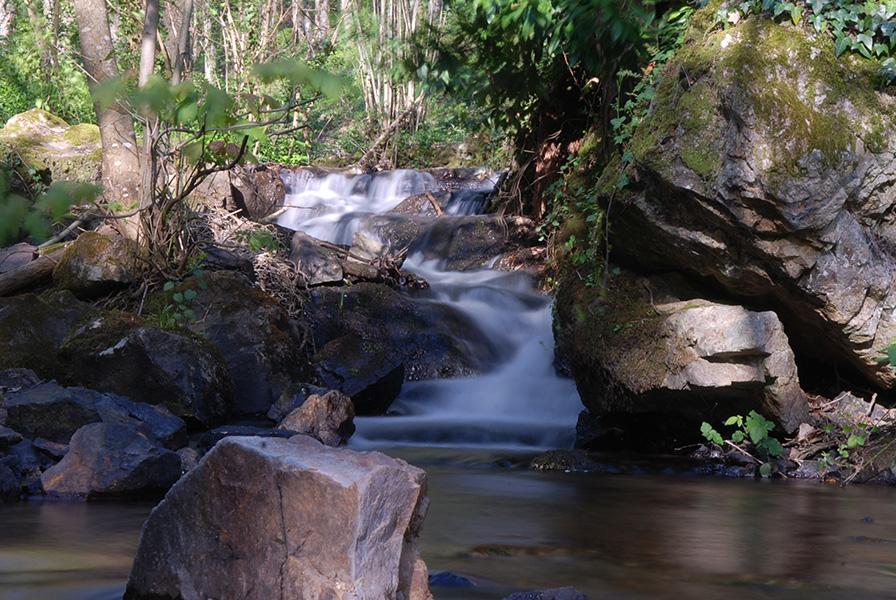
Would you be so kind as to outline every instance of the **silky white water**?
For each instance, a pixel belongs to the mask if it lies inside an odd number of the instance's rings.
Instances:
[[[444,260],[424,260],[426,238],[420,238],[402,266],[427,281],[431,289],[415,294],[417,301],[447,303],[464,312],[497,349],[502,360],[478,377],[406,382],[388,416],[356,418],[357,430],[349,445],[358,448],[395,444],[537,449],[572,446],[577,416],[582,406],[573,382],[555,373],[550,298],[535,293],[530,276],[489,269],[461,272],[444,270]],[[286,205],[292,207],[280,217],[280,224],[330,242],[348,244],[368,215],[387,213],[409,195],[438,191],[433,176],[412,171],[396,171],[374,175],[309,177],[306,173],[283,179],[287,185]],[[463,215],[483,208],[483,192],[466,191],[454,193],[445,213]],[[368,237],[379,238],[376,231],[360,231]]]

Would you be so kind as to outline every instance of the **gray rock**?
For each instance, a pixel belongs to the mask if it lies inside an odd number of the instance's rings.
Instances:
[[[75,432],[85,425],[99,421],[100,417],[96,405],[107,396],[99,392],[79,387],[63,388],[53,381],[38,385],[25,391],[7,394],[7,425],[28,438],[41,438],[60,443],[68,443]]]
[[[319,242],[310,236],[302,232],[295,232],[291,242],[289,260],[295,264],[305,283],[309,286],[341,282],[343,278],[342,262],[336,252],[321,246]]]
[[[54,496],[91,499],[104,497],[143,495],[167,490],[181,475],[181,459],[176,453],[166,449],[158,440],[146,434],[144,425],[135,419],[123,416],[118,422],[93,423],[78,430],[72,438],[68,452],[60,462],[43,473],[41,480],[45,492]]]
[[[41,379],[33,370],[22,368],[13,368],[11,369],[0,370],[0,392],[18,392],[35,386],[41,383]]]
[[[347,335],[354,336],[344,340],[345,349],[373,355],[390,353],[378,359],[382,362],[393,361],[393,368],[404,362],[406,380],[418,380],[475,375],[488,369],[505,355],[465,315],[449,306],[433,303],[417,302],[386,286],[367,282],[338,288],[322,287],[314,288],[305,309],[317,347],[323,349],[331,342]],[[338,351],[320,355],[336,364]]]
[[[243,424],[232,424],[218,427],[203,433],[199,440],[198,445],[199,450],[206,451],[214,446],[222,440],[229,437],[248,437],[271,438],[289,438],[296,434],[291,431],[274,429],[267,427]]]
[[[9,457],[0,459],[0,503],[11,502],[19,499],[22,491],[21,481],[9,464]]]
[[[335,447],[344,445],[355,430],[354,421],[354,410],[352,399],[340,392],[334,390],[322,395],[311,395],[303,405],[293,411],[277,425],[277,429],[288,430],[303,434],[309,435],[326,445]]]
[[[312,359],[317,366],[319,378],[331,389],[337,389],[351,397],[355,412],[360,415],[373,415],[385,413],[399,394],[405,378],[405,368],[401,357],[380,341],[370,341],[353,334],[348,334],[326,344]]]
[[[205,274],[206,288],[198,291],[192,307],[203,317],[189,327],[217,347],[225,361],[233,384],[233,406],[230,414],[240,417],[264,415],[289,384],[306,378],[311,372],[307,359],[296,341],[299,337],[294,331],[288,315],[272,298],[254,287],[242,276],[229,272],[211,272]]]
[[[127,398],[79,387],[61,387],[54,381],[41,384],[23,391],[8,394],[8,425],[31,439],[42,438],[55,443],[68,444],[74,432],[85,425],[99,421],[114,422],[126,417],[138,419],[144,426],[148,433],[159,439],[171,450],[187,445],[186,423],[164,407],[134,402]]]
[[[276,600],[299,598],[430,600],[425,565],[419,557],[416,542],[427,507],[425,472],[378,453],[357,453],[349,450],[328,448],[304,435],[289,439],[231,438],[222,441],[173,487],[145,523],[125,594],[127,600],[167,598],[254,598]]]
[[[21,434],[9,428],[0,425],[0,450],[13,446],[21,442],[23,438]]]
[[[206,427],[217,425],[229,414],[233,403],[233,386],[227,366],[219,350],[210,342],[189,332],[175,333],[159,328],[131,315],[110,313],[92,320],[69,336],[62,348],[62,355],[70,366],[71,380],[86,387],[127,397],[136,402],[165,405],[171,412],[187,421]]]

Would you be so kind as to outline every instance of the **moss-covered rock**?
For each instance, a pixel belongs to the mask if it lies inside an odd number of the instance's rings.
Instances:
[[[102,158],[102,148],[99,129],[96,125],[83,123],[71,126],[63,120],[41,109],[36,108],[10,118],[5,126],[0,131],[0,146],[4,146],[16,152],[28,166],[40,171],[49,171],[54,181],[78,181],[99,183]]]
[[[667,65],[648,114],[635,133],[631,145],[635,160],[631,186],[614,196],[611,237],[613,252],[628,264],[684,272],[730,302],[774,310],[784,322],[797,352],[829,364],[835,362],[860,372],[871,384],[885,389],[896,383],[896,372],[877,361],[896,334],[896,261],[896,104],[890,94],[876,90],[876,64],[851,56],[836,57],[830,39],[806,28],[756,15],[724,30],[714,22],[715,6],[698,12],[693,21],[684,46]],[[600,184],[618,181],[619,165],[610,165]]]
[[[83,298],[89,298],[104,294],[135,281],[138,275],[144,268],[144,264],[137,259],[138,251],[136,243],[131,240],[119,237],[105,236],[92,231],[88,231],[79,236],[75,242],[68,246],[53,271],[53,279],[58,287],[69,290],[77,296]]]

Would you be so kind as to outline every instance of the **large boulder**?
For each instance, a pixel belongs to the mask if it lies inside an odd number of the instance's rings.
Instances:
[[[181,476],[181,460],[178,454],[165,448],[144,423],[130,417],[120,415],[116,418],[84,426],[75,433],[71,440],[68,451],[60,462],[43,473],[41,477],[41,482],[46,493],[51,495],[86,499],[116,496],[130,496],[162,492],[170,488]]]
[[[896,335],[896,295],[894,291],[896,231],[896,125],[890,93],[876,91],[876,64],[847,54],[837,59],[829,36],[763,16],[752,16],[729,28],[715,28],[715,5],[695,14],[686,43],[666,68],[667,75],[659,84],[648,116],[638,128],[632,141],[636,181],[614,204],[612,242],[618,257],[650,269],[675,269],[703,279],[732,300],[774,309],[783,321],[798,354],[857,371],[873,385],[889,388],[896,382],[896,372],[877,360]],[[610,173],[605,181],[616,182],[619,175]]]
[[[697,298],[677,302],[660,294],[655,283],[621,272],[609,279],[607,292],[594,288],[565,285],[557,296],[557,320],[566,324],[559,339],[559,350],[575,379],[585,407],[605,422],[620,427],[636,446],[647,440],[662,443],[667,451],[698,436],[700,421],[722,422],[730,416],[755,410],[776,422],[789,434],[809,419],[807,398],[801,388],[792,350],[779,320],[773,311],[753,312],[740,306],[724,305]],[[603,439],[592,442],[597,445],[618,443],[619,432],[608,426]]]
[[[183,598],[240,598],[264,600],[311,599],[430,600],[425,569],[416,544],[428,503],[425,472],[383,454],[328,448],[305,435],[285,439],[227,438],[219,443],[169,491],[164,501],[153,510],[143,529],[125,595],[125,600],[151,600]]]
[[[311,371],[306,357],[299,344],[289,316],[276,301],[256,288],[243,276],[234,272],[205,272],[206,288],[200,289],[192,304],[193,311],[203,316],[189,327],[216,347],[226,362],[233,384],[233,414],[237,416],[253,416],[266,413],[290,383],[304,380]]]
[[[164,404],[171,412],[192,424],[208,428],[220,423],[229,415],[233,402],[233,386],[227,366],[219,350],[210,342],[188,331],[177,333],[165,330],[133,315],[109,313],[94,318],[70,334],[60,350],[69,369],[69,380],[89,388],[121,395],[136,401],[151,404]]]
[[[24,368],[33,370],[41,377],[48,379],[59,378],[64,368],[57,352],[71,329],[96,311],[91,305],[77,300],[68,290],[41,295],[25,294],[8,298],[0,298],[0,369]]]
[[[501,351],[463,313],[452,307],[441,304],[416,301],[384,285],[360,283],[337,288],[321,287],[313,289],[305,308],[315,342],[321,353],[316,358],[319,365],[341,379],[339,372],[328,367],[331,356],[334,366],[339,352],[323,351],[329,343],[350,335],[334,347],[353,348],[360,358],[366,355],[372,359],[381,354],[380,362],[392,362],[392,368],[404,363],[404,379],[419,380],[473,375],[488,369],[502,356]],[[340,383],[334,378],[335,387]]]

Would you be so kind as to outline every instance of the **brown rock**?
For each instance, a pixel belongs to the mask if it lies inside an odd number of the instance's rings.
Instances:
[[[337,390],[327,392],[323,396],[315,394],[309,396],[302,406],[292,411],[276,428],[293,431],[304,434],[310,435],[326,445],[334,447],[344,445],[356,429],[353,422],[354,414],[352,399]]]
[[[193,470],[184,476],[146,520],[124,598],[128,600],[170,598],[240,598],[264,600],[310,599],[431,600],[416,543],[428,504],[425,472],[379,453],[362,453],[326,447],[306,436],[295,436],[289,439],[228,438],[218,443]]]

